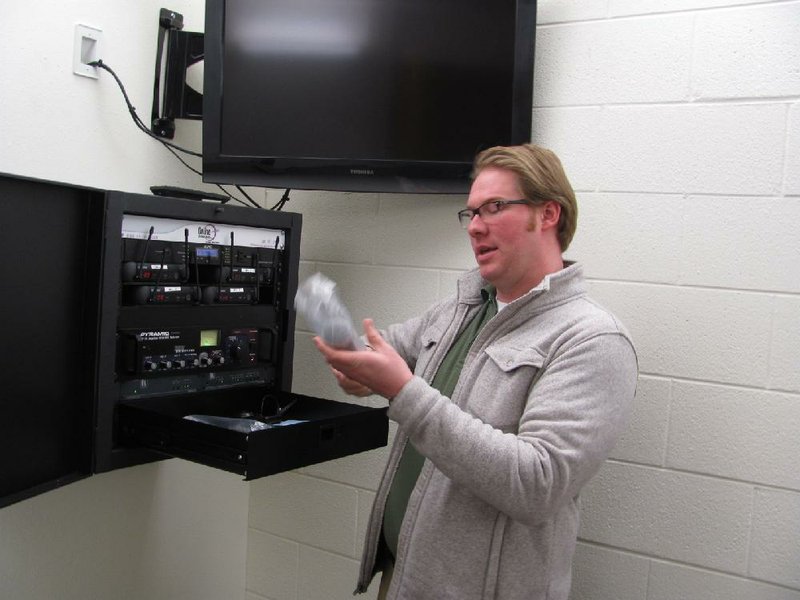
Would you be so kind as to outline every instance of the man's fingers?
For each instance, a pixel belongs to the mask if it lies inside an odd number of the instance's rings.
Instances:
[[[330,347],[325,344],[319,336],[313,336],[312,340],[319,351],[327,358],[327,355],[330,349]]]
[[[320,337],[316,336],[313,339],[313,340],[317,348],[329,364],[336,359],[337,355],[341,352],[325,343]]]
[[[368,343],[371,348],[375,350],[379,349],[385,342],[377,328],[376,328],[372,319],[364,319],[363,324]]]
[[[373,393],[370,388],[351,379],[336,369],[332,367],[330,367],[338,383],[343,390],[350,395],[361,396],[361,397],[370,395]]]

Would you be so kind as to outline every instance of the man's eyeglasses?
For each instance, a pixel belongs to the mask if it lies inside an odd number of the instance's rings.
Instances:
[[[503,211],[507,205],[520,204],[534,204],[530,200],[524,199],[518,199],[514,200],[491,200],[473,209],[469,207],[458,212],[459,222],[464,229],[468,228],[474,216],[479,216],[485,222],[490,221],[494,216]]]

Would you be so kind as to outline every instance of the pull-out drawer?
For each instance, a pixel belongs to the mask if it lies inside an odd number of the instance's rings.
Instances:
[[[168,456],[178,457],[243,475],[248,480],[357,453],[387,445],[388,421],[385,408],[374,408],[282,392],[268,392],[267,398],[240,393],[234,393],[188,397],[182,396],[140,399],[120,402],[117,407],[119,441],[124,445],[146,447]],[[250,430],[254,425],[260,429]]]

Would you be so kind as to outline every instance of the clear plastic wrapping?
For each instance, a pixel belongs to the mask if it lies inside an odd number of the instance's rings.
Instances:
[[[352,321],[350,314],[336,293],[336,283],[319,273],[315,273],[303,282],[298,288],[295,300],[295,308],[304,317],[310,328],[328,344],[336,348],[353,349],[363,349],[364,345]]]
[[[233,430],[242,433],[250,433],[267,429],[271,429],[272,425],[252,419],[226,417],[213,415],[198,415],[186,415],[184,419]]]
[[[241,418],[212,415],[193,414],[184,416],[184,419],[235,431],[246,434],[278,427],[283,427],[306,422],[303,420],[289,419],[271,423],[249,418]]]

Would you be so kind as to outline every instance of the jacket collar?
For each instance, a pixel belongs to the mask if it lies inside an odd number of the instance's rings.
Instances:
[[[577,296],[585,295],[586,289],[582,266],[574,262],[564,261],[564,269],[548,275],[536,286],[524,295],[510,303],[507,308],[526,306],[533,303],[537,309],[561,303]],[[468,304],[478,304],[483,302],[482,288],[490,284],[480,276],[478,268],[474,268],[464,274],[459,278],[457,288],[458,301]]]

